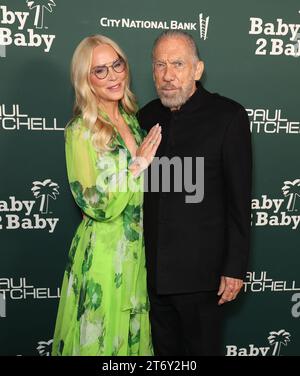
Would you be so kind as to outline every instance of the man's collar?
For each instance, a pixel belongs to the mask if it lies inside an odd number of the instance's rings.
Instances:
[[[177,110],[171,111],[170,108],[166,107],[161,104],[161,106],[166,110],[164,111],[175,113],[180,113],[189,112],[194,110],[200,108],[206,104],[209,99],[211,95],[207,90],[206,91],[200,82],[201,81],[197,81],[196,84],[196,89],[195,91],[189,99]]]

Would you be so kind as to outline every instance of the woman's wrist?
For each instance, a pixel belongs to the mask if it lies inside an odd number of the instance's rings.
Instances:
[[[143,170],[145,170],[148,166],[149,164],[145,158],[138,156],[139,157],[134,157],[131,161],[129,165],[129,170],[133,173],[134,177],[139,177]]]

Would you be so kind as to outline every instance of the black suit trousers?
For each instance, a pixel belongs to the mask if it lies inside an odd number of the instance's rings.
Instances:
[[[222,355],[221,347],[222,343],[223,314],[224,306],[218,306],[218,300],[217,291],[211,291],[186,294],[158,295],[151,287],[149,290],[150,306],[150,315],[154,352],[156,356],[217,356]]]

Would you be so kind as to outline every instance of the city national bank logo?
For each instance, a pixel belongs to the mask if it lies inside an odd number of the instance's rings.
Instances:
[[[199,24],[200,38],[204,39],[205,41],[207,38],[208,27],[209,21],[209,16],[208,16],[205,18],[204,18],[202,13],[200,14],[199,15]]]
[[[0,35],[1,57],[6,57],[6,47],[12,45],[19,47],[31,47],[42,48],[44,52],[48,53],[52,46],[54,40],[56,36],[52,34],[41,33],[41,29],[49,29],[45,24],[45,13],[53,13],[53,9],[56,5],[54,1],[50,0],[47,1],[43,0],[39,0],[31,1],[27,0],[26,3],[29,9],[34,15],[33,25],[35,29],[31,28],[32,22],[32,17],[30,17],[30,12],[8,9],[8,7],[4,5],[0,5]]]
[[[283,113],[282,109],[276,109],[274,110],[258,108],[256,109],[246,109],[250,122],[250,129],[252,133],[259,134],[300,134],[300,121],[292,121],[287,118]]]
[[[21,131],[25,130],[36,131],[63,131],[64,127],[60,128],[57,123],[57,119],[55,118],[37,117],[33,117],[30,115],[22,112],[19,104],[13,104],[9,106],[4,104],[0,104],[0,129],[7,131]]]
[[[243,347],[239,348],[234,345],[226,345],[226,356],[280,356],[282,351],[282,346],[286,347],[291,340],[291,334],[284,329],[277,331],[271,331],[267,338],[269,346],[262,347],[258,347],[250,343],[248,347]]]
[[[44,230],[53,233],[58,223],[59,218],[54,218],[50,215],[53,213],[49,211],[49,206],[50,200],[55,200],[59,194],[59,186],[50,179],[47,179],[43,181],[34,181],[31,190],[36,200],[19,200],[14,196],[10,196],[8,201],[0,200],[0,214],[4,212],[5,214],[0,216],[0,230],[15,230],[19,229],[26,230]]]
[[[250,17],[250,24],[249,35],[253,35],[257,38],[256,43],[257,47],[255,51],[255,55],[266,56],[266,55],[281,56],[300,57],[300,23],[288,23],[281,18],[277,18],[276,21],[270,22],[265,22],[262,18],[256,17]]]
[[[284,198],[270,198],[266,195],[261,195],[261,199],[252,199],[252,210],[251,219],[252,217],[251,225],[258,226],[283,226],[294,230],[298,229],[300,221],[300,215],[297,215],[300,201],[300,179],[296,179],[293,181],[285,181],[281,189]]]
[[[173,30],[198,31],[201,39],[206,40],[208,36],[209,16],[204,17],[203,13],[199,13],[196,22],[189,20],[190,21],[169,20],[171,21],[161,20],[142,20],[127,18],[114,19],[106,17],[101,17],[99,22],[101,27],[110,28],[142,29],[152,29]]]

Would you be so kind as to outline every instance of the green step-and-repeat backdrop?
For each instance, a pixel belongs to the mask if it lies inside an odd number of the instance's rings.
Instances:
[[[300,104],[300,0],[284,2],[280,0],[185,0],[116,0],[112,1],[92,0],[0,0],[0,272],[0,355],[50,355],[51,347],[62,278],[73,233],[80,220],[80,213],[73,202],[66,177],[63,130],[72,113],[73,97],[69,70],[70,62],[75,46],[86,36],[97,33],[106,35],[118,42],[128,55],[132,74],[132,86],[141,106],[156,96],[152,80],[151,61],[151,47],[156,36],[165,29],[186,30],[194,36],[206,67],[202,82],[207,89],[236,100],[244,105],[250,118],[254,153],[254,183],[252,207],[252,253],[243,293],[237,302],[229,305],[224,341],[224,354],[228,356],[257,356],[300,355],[300,164],[299,160]]]

